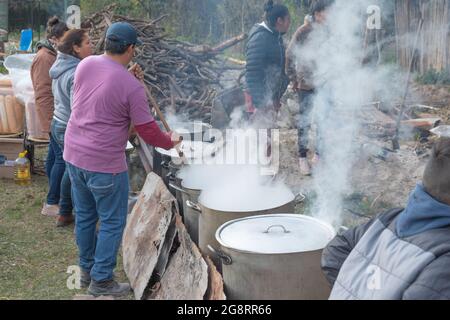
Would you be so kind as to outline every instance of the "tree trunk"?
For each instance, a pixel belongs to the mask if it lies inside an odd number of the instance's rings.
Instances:
[[[424,18],[424,26],[420,39],[418,48],[420,56],[413,70],[423,73],[433,69],[437,71],[450,70],[450,34],[449,30],[450,12],[450,0],[396,0],[395,5],[395,22],[397,41],[397,56],[399,64],[404,68],[408,68],[413,57],[413,46],[415,35],[420,19]]]

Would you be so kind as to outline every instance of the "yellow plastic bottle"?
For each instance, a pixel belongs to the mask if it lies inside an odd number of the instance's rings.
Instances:
[[[15,161],[15,183],[22,186],[27,186],[31,184],[31,167],[30,162],[28,158],[26,158],[27,152],[28,151],[25,151],[19,154],[19,158]]]

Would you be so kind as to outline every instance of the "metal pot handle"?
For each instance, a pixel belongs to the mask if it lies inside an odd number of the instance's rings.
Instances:
[[[299,192],[295,197],[295,201],[296,203],[300,203],[306,200],[306,196],[303,193]]]
[[[344,226],[340,226],[337,233],[339,234],[337,235],[341,235],[345,233],[350,229]]]
[[[188,195],[189,195],[188,192],[187,192],[181,188],[180,188],[172,183],[169,183],[169,187],[175,190],[185,194]]]
[[[169,170],[169,165],[166,161],[162,161],[160,165],[162,165],[160,166],[167,170]]]
[[[232,258],[221,251],[214,248],[210,245],[208,245],[207,248],[214,254],[219,257],[224,265],[230,265],[233,263]]]
[[[197,213],[202,213],[201,207],[196,203],[193,202],[189,200],[186,200],[186,204],[190,209],[194,209],[192,210],[199,212]]]
[[[267,234],[270,233],[270,230],[277,227],[280,228],[282,228],[284,232],[284,233],[288,234],[286,233],[290,233],[290,231],[286,229],[283,225],[271,225],[273,226],[269,226],[265,232],[263,232]]]

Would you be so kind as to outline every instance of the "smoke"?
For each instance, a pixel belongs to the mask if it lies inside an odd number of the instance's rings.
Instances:
[[[327,21],[322,25],[314,24],[314,28],[305,44],[296,49],[297,64],[312,67],[313,82],[316,89],[313,116],[316,127],[316,148],[320,157],[319,164],[314,171],[314,190],[317,196],[313,209],[313,215],[335,225],[340,225],[343,208],[343,200],[346,194],[351,192],[350,178],[352,167],[358,156],[357,152],[360,148],[356,139],[360,133],[362,122],[360,115],[364,112],[363,105],[375,100],[391,100],[398,95],[401,89],[398,85],[399,81],[394,82],[396,77],[403,79],[392,67],[383,67],[375,68],[362,63],[365,54],[364,43],[365,14],[374,1],[366,0],[356,1],[336,0],[333,6],[327,10]]]
[[[237,212],[242,212],[259,211],[277,208],[287,204],[294,200],[294,195],[282,181],[278,180],[272,181],[270,177],[265,177],[261,175],[259,166],[243,165],[225,165],[213,165],[191,166],[183,168],[179,173],[179,177],[183,179],[183,186],[189,188],[202,190],[200,201],[206,207],[222,211]]]

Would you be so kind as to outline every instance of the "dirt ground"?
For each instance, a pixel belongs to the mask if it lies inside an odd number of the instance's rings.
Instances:
[[[347,194],[345,200],[344,225],[351,226],[367,221],[367,217],[361,217],[355,213],[370,217],[387,209],[395,207],[404,207],[411,191],[421,179],[435,137],[431,136],[420,142],[415,134],[410,134],[401,141],[401,149],[396,152],[389,152],[387,161],[361,153],[354,156],[356,160],[352,168],[351,181],[352,193]],[[299,172],[297,150],[297,130],[281,130],[281,172],[287,183],[294,191],[306,194],[311,202],[314,197],[312,185],[314,180],[310,177],[302,177]],[[450,86],[423,86],[415,85],[412,96],[418,97],[412,104],[421,104],[436,108],[436,110],[426,111],[432,115],[442,119],[442,125],[450,124]],[[391,140],[370,139],[362,137],[355,137],[355,143],[362,145],[362,141],[369,141],[380,147],[392,149]],[[299,206],[298,211],[308,213],[308,200],[303,206]]]

